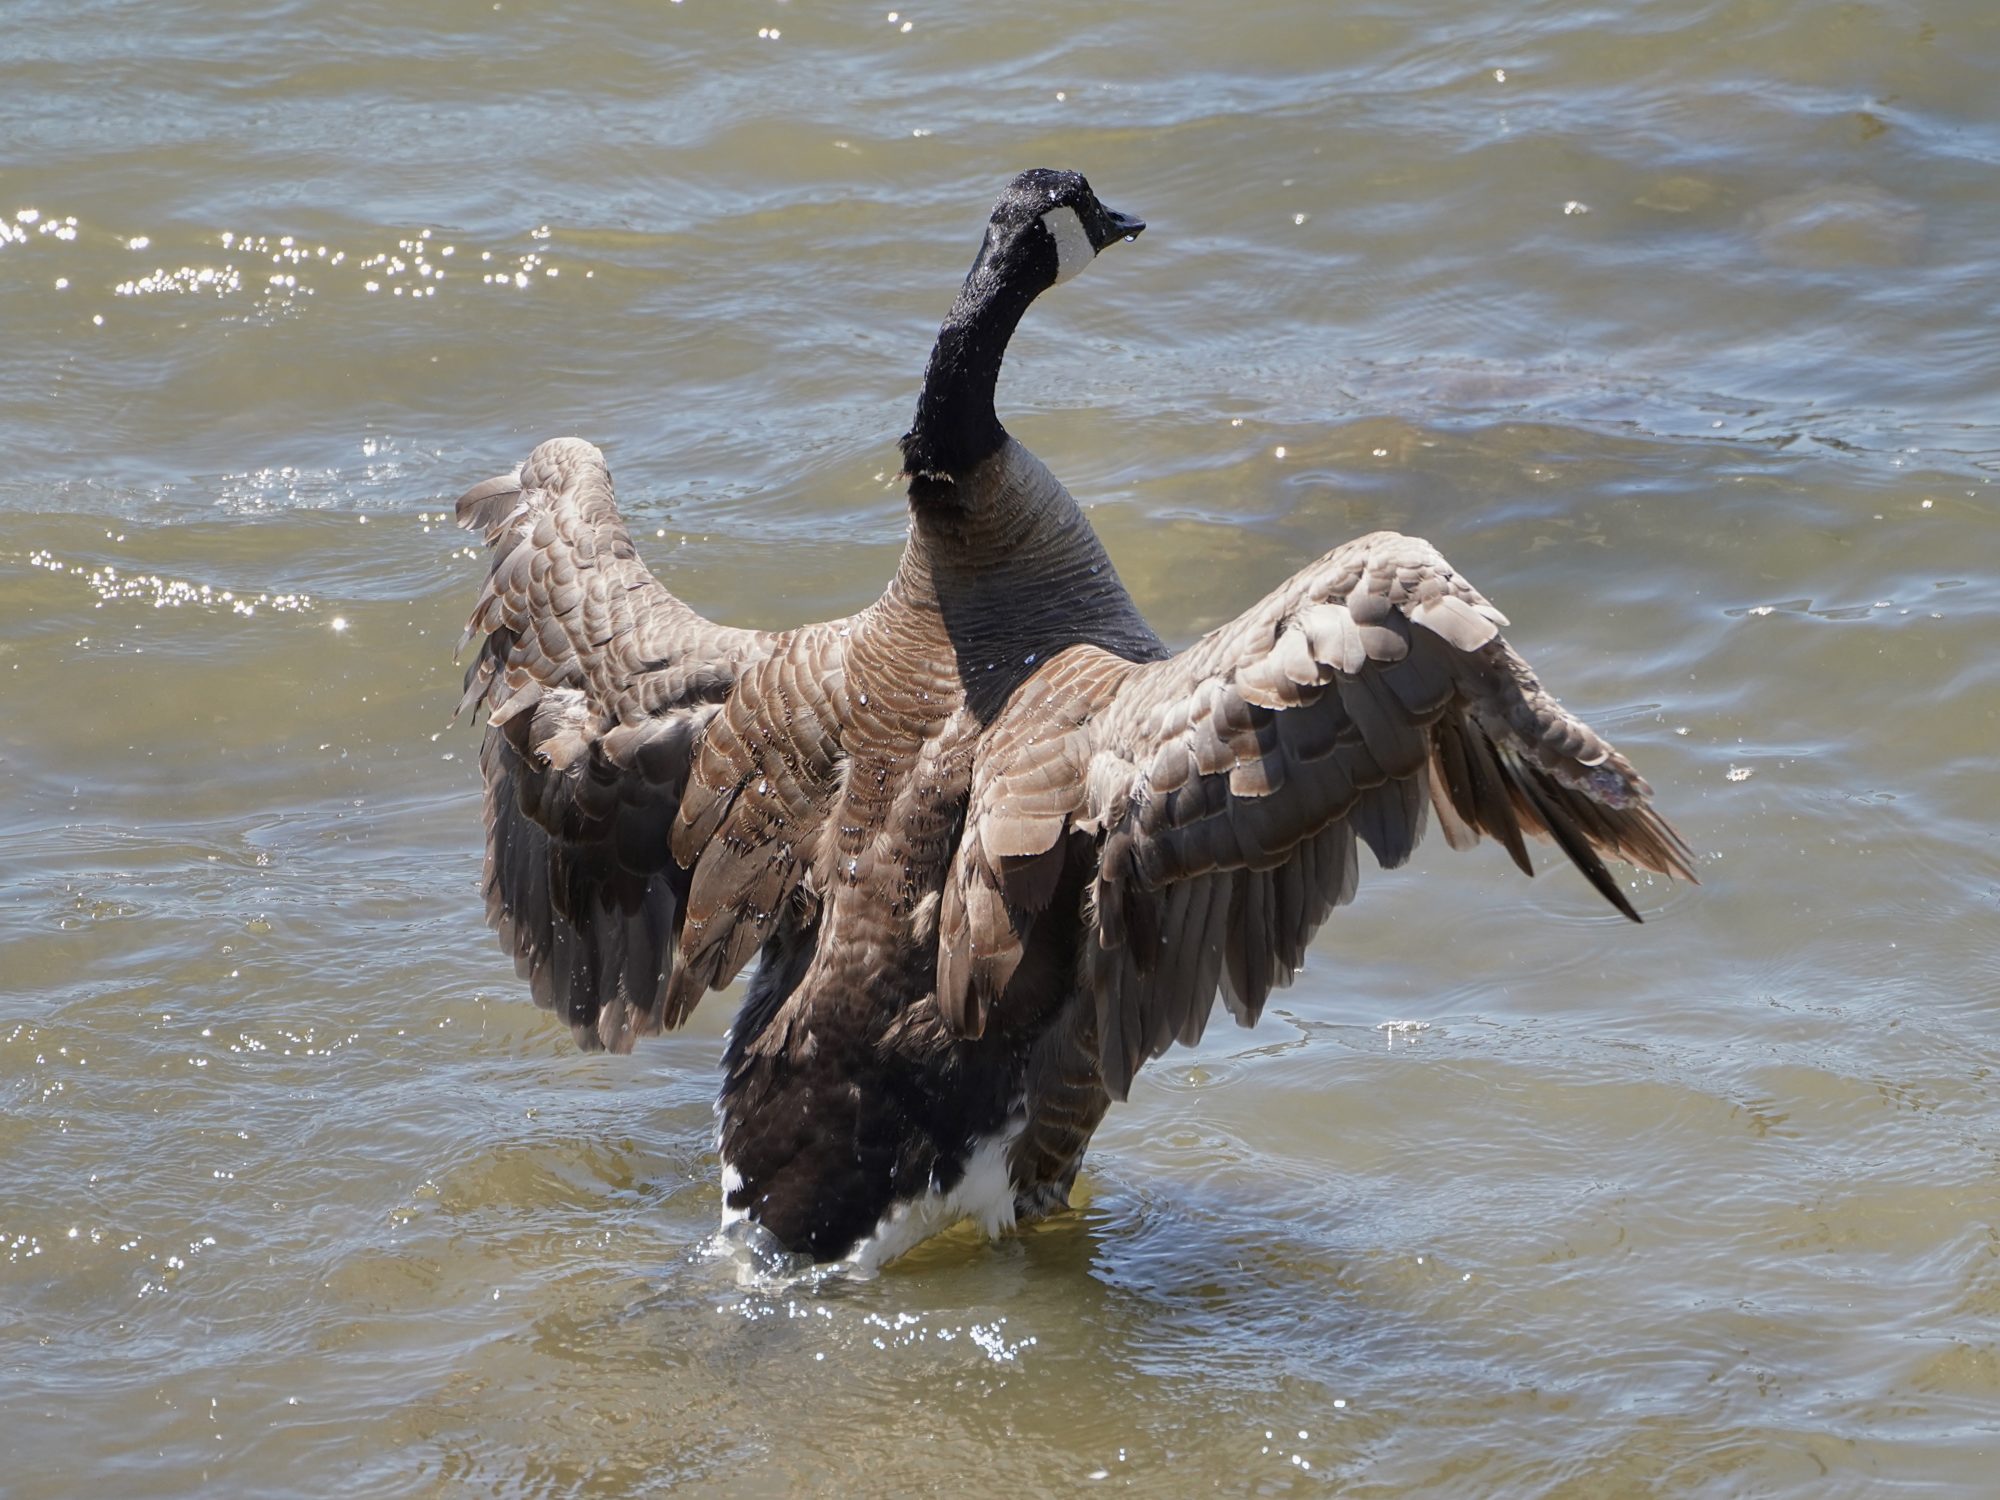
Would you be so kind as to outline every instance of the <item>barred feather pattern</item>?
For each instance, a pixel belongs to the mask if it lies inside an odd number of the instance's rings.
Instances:
[[[590,444],[568,437],[543,443],[514,471],[473,487],[457,504],[459,524],[483,534],[491,549],[489,573],[465,632],[485,636],[469,665],[459,712],[484,708],[488,727],[481,751],[488,839],[483,879],[488,918],[538,1003],[565,1018],[581,1046],[622,1051],[668,1022],[665,1003],[689,880],[670,855],[669,837],[695,747],[742,672],[784,647],[786,637],[714,625],[669,593],[640,561],[616,505],[604,456]]]
[[[1638,919],[1605,859],[1693,880],[1691,856],[1628,761],[1548,694],[1500,633],[1507,621],[1425,542],[1383,531],[1329,551],[1234,620],[1173,655],[1146,626],[1074,499],[1013,440],[913,510],[909,547],[883,598],[851,618],[774,634],[717,626],[674,597],[638,560],[597,449],[562,438],[460,500],[460,522],[486,535],[493,561],[467,633],[483,634],[461,706],[486,711],[487,914],[539,1002],[567,1019],[581,1045],[617,1050],[670,1025],[762,955],[725,1053],[720,1147],[730,1168],[728,1205],[819,1260],[845,1255],[897,1206],[949,1196],[975,1153],[1003,1141],[1017,1217],[1061,1207],[1092,1132],[1147,1059],[1200,1037],[1218,998],[1246,1025],[1301,965],[1315,930],[1356,891],[1362,846],[1385,868],[1407,860],[1433,811],[1454,848],[1493,838],[1529,873],[1528,840],[1552,841],[1617,910]]]
[[[1433,809],[1455,849],[1492,836],[1532,875],[1525,839],[1550,839],[1617,910],[1639,919],[1603,863],[1606,856],[1692,881],[1690,851],[1650,804],[1650,790],[1625,758],[1553,699],[1499,633],[1506,620],[1423,540],[1379,532],[1334,549],[1236,619],[1165,662],[1131,663],[1086,646],[1066,651],[1019,691],[985,735],[946,905],[947,933],[938,1004],[954,1026],[975,1034],[1008,999],[1008,983],[1076,831],[1088,836],[1093,869],[1084,921],[1092,934],[1079,987],[1088,1001],[1104,1089],[1121,1099],[1144,1061],[1201,1035],[1218,991],[1242,1023],[1254,1024],[1271,990],[1296,974],[1314,931],[1357,890],[1357,841],[1386,869],[1409,858]]]

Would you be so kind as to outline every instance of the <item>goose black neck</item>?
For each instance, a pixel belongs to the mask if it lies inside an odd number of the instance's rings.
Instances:
[[[951,502],[957,481],[1000,448],[1008,437],[995,412],[994,399],[999,372],[1012,335],[1033,299],[1054,280],[1054,266],[1040,266],[1033,248],[1014,243],[996,246],[992,233],[944,321],[929,360],[912,428],[901,440],[912,500]]]

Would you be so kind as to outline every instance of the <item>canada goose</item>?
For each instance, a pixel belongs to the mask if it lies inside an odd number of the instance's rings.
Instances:
[[[1072,496],[997,421],[992,396],[1008,338],[1033,299],[1145,225],[1104,207],[1078,173],[1034,169],[1008,184],[932,352],[904,452],[910,510],[907,550],[881,599],[850,618],[771,634],[711,624],[665,589],[635,554],[599,450],[574,437],[542,443],[516,471],[468,491],[457,516],[492,544],[491,571],[466,633],[485,632],[460,707],[485,706],[486,913],[538,1003],[565,1017],[582,1047],[627,1051],[638,1037],[672,1026],[761,954],[725,1048],[719,1135],[725,1225],[747,1218],[795,1255],[878,1265],[963,1216],[993,1232],[1064,1206],[1092,1131],[1146,1061],[1202,1034],[1218,991],[1245,1026],[1299,967],[1320,922],[1355,893],[1357,837],[1386,868],[1405,861],[1433,807],[1454,849],[1491,835],[1531,874],[1523,835],[1549,836],[1615,908],[1639,920],[1599,856],[1692,880],[1691,855],[1627,760],[1555,702],[1498,632],[1506,621],[1424,541],[1381,531],[1333,549],[1225,626],[1173,654],[1146,625]]]

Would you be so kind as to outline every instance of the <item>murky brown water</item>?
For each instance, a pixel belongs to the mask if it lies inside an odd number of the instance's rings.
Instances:
[[[2000,1475],[2000,357],[1995,347],[2000,15],[1989,3],[1324,4],[859,8],[775,3],[11,3],[0,32],[0,1297],[0,1489],[9,1495],[1064,1493],[1093,1479],[1146,1491],[1382,1495],[1975,1495]],[[1086,502],[1138,598],[1171,640],[1216,624],[1331,542],[1379,525],[1427,534],[1504,608],[1545,677],[1637,759],[1703,858],[1700,890],[1637,887],[1648,927],[1618,922],[1567,872],[1524,883],[1494,848],[1373,877],[1257,1032],[1225,1027],[1149,1071],[1101,1135],[1078,1213],[998,1246],[948,1236],[872,1282],[748,1293],[693,1255],[719,1210],[709,1107],[726,1003],[630,1059],[583,1057],[530,1005],[480,923],[474,732],[449,728],[455,642],[482,565],[442,516],[459,490],[562,431],[602,442],[656,566],[696,605],[746,624],[825,616],[872,599],[901,545],[894,456],[927,346],[1001,181],[1036,163],[1077,166],[1153,230],[1032,312],[1001,390],[1010,425]]]

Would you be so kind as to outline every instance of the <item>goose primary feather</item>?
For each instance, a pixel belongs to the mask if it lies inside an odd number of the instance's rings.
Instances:
[[[485,709],[486,912],[537,1002],[565,1018],[582,1046],[620,1051],[669,1026],[758,958],[725,1050],[719,1112],[725,1222],[748,1221],[800,1257],[879,1263],[962,1216],[995,1231],[1064,1206],[1092,1131],[1146,1061],[1201,1036],[1218,996],[1245,1026],[1303,963],[1312,934],[1357,888],[1359,843],[1385,868],[1406,860],[1433,810],[1454,849],[1491,836],[1530,874],[1527,838],[1550,839],[1615,908],[1638,921],[1604,858],[1692,881],[1691,855],[1625,757],[1555,702],[1500,632],[1508,622],[1425,541],[1381,531],[1334,548],[1232,621],[1175,654],[1148,627],[1069,492],[998,423],[993,390],[1009,336],[1033,299],[1145,225],[1103,207],[1079,174],[1036,169],[1008,184],[932,353],[904,451],[910,510],[908,545],[882,598],[848,619],[768,633],[711,623],[670,593],[636,555],[600,451],[575,437],[541,443],[514,472],[468,491],[457,516],[491,543],[491,568],[466,634],[482,634],[461,706]]]

